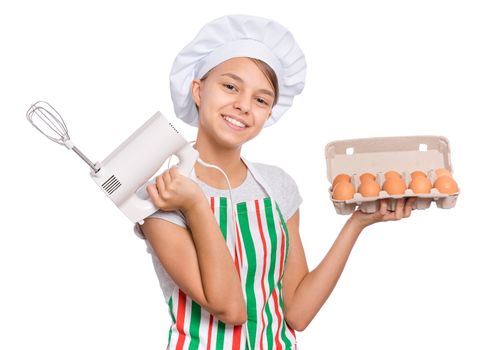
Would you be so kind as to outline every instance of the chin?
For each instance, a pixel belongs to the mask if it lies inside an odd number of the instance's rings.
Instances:
[[[247,133],[241,134],[235,134],[226,130],[217,130],[214,139],[217,140],[220,145],[227,148],[234,148],[241,147],[245,143],[254,138],[255,136]]]
[[[233,149],[242,148],[240,147],[248,141],[248,140],[241,141],[234,139],[225,139],[223,138],[218,140],[218,144],[223,148],[228,149]]]

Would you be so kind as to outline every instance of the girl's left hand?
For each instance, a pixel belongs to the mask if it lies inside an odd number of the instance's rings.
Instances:
[[[349,220],[354,222],[362,228],[364,228],[374,223],[386,221],[390,221],[399,220],[403,218],[407,218],[411,215],[413,203],[414,203],[417,197],[411,197],[407,198],[401,198],[396,200],[396,206],[395,211],[388,211],[388,203],[387,199],[380,200],[380,207],[378,211],[370,214],[364,213],[358,209],[352,215]]]

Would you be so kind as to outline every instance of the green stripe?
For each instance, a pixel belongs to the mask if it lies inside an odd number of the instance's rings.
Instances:
[[[256,256],[253,241],[251,234],[249,225],[247,207],[245,203],[239,203],[237,206],[238,215],[240,230],[241,230],[244,243],[248,266],[246,280],[247,315],[247,326],[252,349],[255,349],[257,318],[257,308],[254,290],[254,281],[256,270]]]
[[[282,326],[281,338],[282,340],[285,344],[285,348],[287,349],[291,348],[292,345],[290,340],[289,339],[286,334],[286,327],[287,327],[285,319],[283,314],[283,319],[280,325],[278,326],[280,327]],[[278,284],[278,286],[279,302],[281,310],[284,310],[283,306],[282,295],[282,285],[281,280]]]
[[[267,325],[267,335],[268,343],[271,347],[274,344],[273,339],[273,333],[272,328],[273,324],[271,311],[268,301],[275,286],[274,277],[275,268],[276,262],[277,241],[277,237],[274,220],[272,204],[270,198],[264,198],[264,204],[267,224],[269,236],[271,244],[271,260],[269,266],[268,280],[269,290],[267,297],[266,306],[266,313],[269,321]]]
[[[277,211],[279,214],[281,222],[281,226],[282,226],[284,231],[286,240],[285,251],[284,266],[285,266],[287,259],[289,251],[289,236],[288,229],[282,214],[276,201],[275,203]],[[280,279],[282,279],[282,276],[280,276]],[[284,273],[284,268],[283,270],[283,275]]]
[[[274,344],[273,339],[272,326],[273,320],[273,316],[270,310],[269,303],[266,302],[265,307],[267,319],[267,326],[266,331],[267,341],[269,345],[269,349],[273,349],[272,348]],[[270,298],[266,299],[269,300]]]
[[[176,324],[176,320],[173,311],[173,300],[172,295],[169,300],[168,307],[169,305],[169,312],[171,316],[173,324]],[[168,344],[170,344],[172,333],[172,325],[171,325],[169,330],[168,339]]]
[[[285,251],[284,266],[285,266],[287,259],[289,251],[289,234],[288,229],[281,211],[276,201],[276,209],[279,214],[281,222],[281,225],[284,231],[285,235],[286,242],[285,247]],[[287,329],[286,321],[284,317],[284,312],[283,315],[282,327],[281,338],[285,344],[286,348],[290,348],[292,346],[291,342],[286,334],[286,327]],[[278,283],[278,287],[279,303],[281,310],[284,310],[282,294],[282,277],[281,275]],[[284,275],[284,268],[283,273]]]
[[[197,350],[199,346],[199,332],[201,317],[201,306],[195,302],[193,301],[192,300],[191,317],[191,318],[189,330],[191,338],[190,344],[189,345],[189,349],[192,350]]]
[[[225,197],[220,197],[220,201],[219,205],[220,209],[220,228],[222,233],[225,240],[226,242],[227,236],[227,209],[227,198]]]
[[[226,242],[227,236],[227,219],[228,215],[227,211],[228,207],[228,201],[226,197],[220,197],[219,200],[220,214],[219,223],[222,234]],[[216,349],[224,349],[225,332],[226,324],[218,320],[218,327],[216,343]]]
[[[225,330],[225,326],[226,327],[224,323],[220,321],[218,321],[218,330],[216,342],[216,349],[223,349],[224,347]]]

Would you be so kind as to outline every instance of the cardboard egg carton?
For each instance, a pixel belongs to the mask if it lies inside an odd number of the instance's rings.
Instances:
[[[388,210],[394,210],[396,205],[396,199],[407,197],[417,197],[413,209],[426,209],[430,207],[432,202],[436,202],[438,208],[449,209],[455,206],[459,192],[450,195],[439,192],[436,188],[432,188],[429,194],[417,194],[408,188],[411,179],[410,173],[417,170],[424,171],[433,185],[436,179],[435,169],[446,168],[453,174],[450,158],[449,142],[447,138],[439,136],[405,136],[403,137],[385,137],[345,140],[341,140],[328,143],[325,148],[325,153],[327,164],[327,178],[332,183],[334,178],[339,174],[344,173],[351,176],[351,180],[357,192],[360,181],[359,176],[366,172],[374,174],[381,189],[384,182],[384,173],[391,170],[399,172],[404,180],[407,188],[404,194],[398,195],[391,195],[382,189],[377,197],[364,197],[359,193],[355,193],[353,198],[348,200],[337,200],[332,197],[332,186],[329,191],[331,199],[338,214],[349,214],[355,211],[358,206],[364,213],[373,213],[379,209],[380,199],[388,198]]]

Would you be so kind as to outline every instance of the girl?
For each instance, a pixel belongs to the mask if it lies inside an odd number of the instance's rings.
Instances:
[[[242,145],[259,134],[263,127],[273,124],[292,103],[293,97],[303,89],[306,65],[303,54],[288,31],[276,22],[251,16],[225,16],[206,25],[197,36],[176,58],[171,72],[171,89],[176,115],[192,125],[199,126],[195,147],[204,161],[218,166],[227,174],[232,190],[232,198],[228,194],[226,179],[214,169],[197,164],[189,178],[180,174],[176,167],[157,177],[156,184],[146,187],[151,199],[160,210],[149,217],[137,231],[146,241],[169,308],[172,323],[168,337],[168,349],[296,349],[295,331],[304,330],[327,299],[339,278],[353,246],[362,229],[375,222],[399,219],[410,216],[413,200],[399,200],[395,212],[388,212],[386,202],[382,202],[379,212],[369,215],[357,211],[348,220],[325,258],[314,270],[309,272],[299,233],[299,207],[301,199],[294,180],[280,168],[246,161],[240,154]]]

